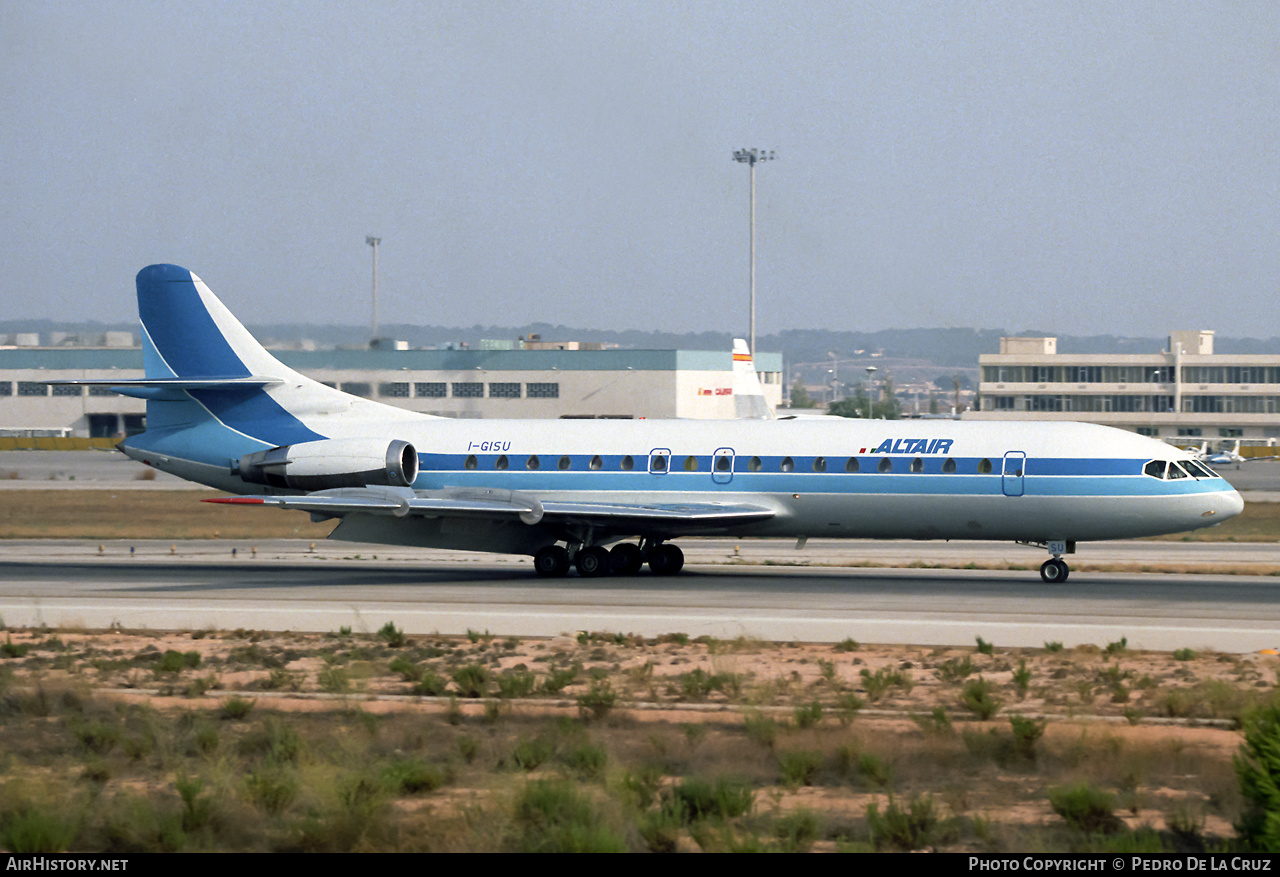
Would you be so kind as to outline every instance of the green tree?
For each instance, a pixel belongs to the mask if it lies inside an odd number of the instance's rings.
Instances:
[[[790,392],[789,407],[793,409],[799,408],[804,409],[809,409],[817,407],[817,403],[802,384],[800,379],[797,378]]]
[[[1246,719],[1244,731],[1245,741],[1233,760],[1243,796],[1248,804],[1236,828],[1242,840],[1251,848],[1272,851],[1280,849],[1280,707],[1273,705],[1258,710]]]

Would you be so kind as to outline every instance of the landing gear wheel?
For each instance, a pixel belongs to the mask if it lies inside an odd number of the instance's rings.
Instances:
[[[607,575],[611,569],[610,551],[600,546],[589,546],[578,551],[576,559],[576,567],[579,574],[583,577],[596,577]]]
[[[679,573],[684,564],[684,554],[677,546],[669,544],[662,544],[653,549],[650,555],[649,564],[651,571],[657,575],[669,576]]]
[[[569,557],[566,549],[557,545],[551,545],[540,548],[534,557],[534,564],[536,572],[542,577],[562,577],[567,574],[570,567]]]
[[[1057,584],[1065,582],[1068,578],[1070,570],[1068,564],[1059,558],[1052,558],[1044,563],[1040,569],[1040,574],[1043,581],[1049,584]]]
[[[612,548],[610,552],[610,559],[612,571],[615,575],[633,575],[641,569],[643,562],[641,551],[637,545],[630,543],[621,543]]]

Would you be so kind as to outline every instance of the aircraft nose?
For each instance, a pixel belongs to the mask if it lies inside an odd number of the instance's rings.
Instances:
[[[1219,523],[1239,515],[1244,510],[1244,500],[1236,490],[1230,490],[1212,495],[1212,501],[1209,507],[1201,516],[1214,523]]]

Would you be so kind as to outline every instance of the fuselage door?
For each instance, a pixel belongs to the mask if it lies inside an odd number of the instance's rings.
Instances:
[[[1006,452],[1003,461],[1002,484],[1002,492],[1008,496],[1022,496],[1024,492],[1024,483],[1026,460],[1026,452],[1016,451]]]
[[[669,471],[670,455],[670,449],[660,448],[651,450],[649,457],[649,473],[656,474],[664,475]]]
[[[734,451],[730,448],[719,448],[714,453],[712,463],[712,472],[713,482],[719,484],[727,484],[733,479]]]

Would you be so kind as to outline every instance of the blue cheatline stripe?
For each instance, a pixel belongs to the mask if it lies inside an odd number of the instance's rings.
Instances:
[[[713,481],[713,472],[705,465],[695,472],[685,472],[677,462],[667,474],[648,473],[646,457],[638,457],[635,471],[618,471],[616,461],[622,457],[603,457],[604,465],[598,472],[587,469],[588,456],[571,455],[571,469],[558,470],[559,455],[539,455],[540,469],[527,470],[524,455],[508,456],[508,470],[495,470],[496,455],[476,455],[476,469],[464,468],[467,455],[420,454],[420,474],[415,486],[421,489],[446,486],[500,486],[516,490],[627,491],[758,493],[929,495],[1002,495],[1002,477],[998,467],[990,474],[976,475],[976,460],[969,474],[913,473],[909,471],[910,458],[894,458],[894,472],[882,473],[871,467],[855,474],[840,470],[826,473],[765,471],[736,473],[731,482],[720,484]],[[1161,496],[1222,492],[1225,486],[1221,479],[1165,481],[1134,473],[1132,460],[1126,475],[1026,476],[1024,480],[1025,496]]]
[[[1116,476],[1139,475],[1150,458],[1131,459],[1047,458],[1028,457],[1024,462],[1024,474],[1031,476]],[[913,456],[889,456],[893,473],[906,473],[917,458],[921,463],[920,474],[980,474],[979,467],[984,458],[990,465],[992,473],[1000,474],[1004,458]],[[794,475],[814,474],[815,455],[785,457],[780,455],[754,457],[748,454],[737,454],[733,460],[733,472],[752,474],[752,460],[759,459],[759,468],[753,471],[762,474],[781,472],[783,460],[790,459]],[[464,469],[465,454],[422,454],[423,466],[434,469]],[[825,471],[816,474],[845,474],[848,456],[825,456]],[[875,472],[886,456],[854,456],[860,473]],[[623,454],[602,454],[600,471],[620,471]],[[588,470],[593,455],[570,454],[569,470]],[[540,469],[557,469],[562,456],[558,454],[538,454]],[[508,470],[524,470],[530,455],[508,453]],[[499,454],[476,454],[477,468],[493,470]],[[699,472],[710,472],[715,461],[712,455],[694,455]],[[672,453],[668,462],[672,472],[683,471],[687,454]],[[648,451],[630,455],[636,469],[648,469]],[[943,466],[950,458],[956,465],[954,473],[943,473]]]
[[[178,377],[225,376],[247,376],[251,373],[233,350],[209,313],[196,288],[189,271],[174,265],[153,265],[140,270],[136,279],[140,318],[159,354]]]

